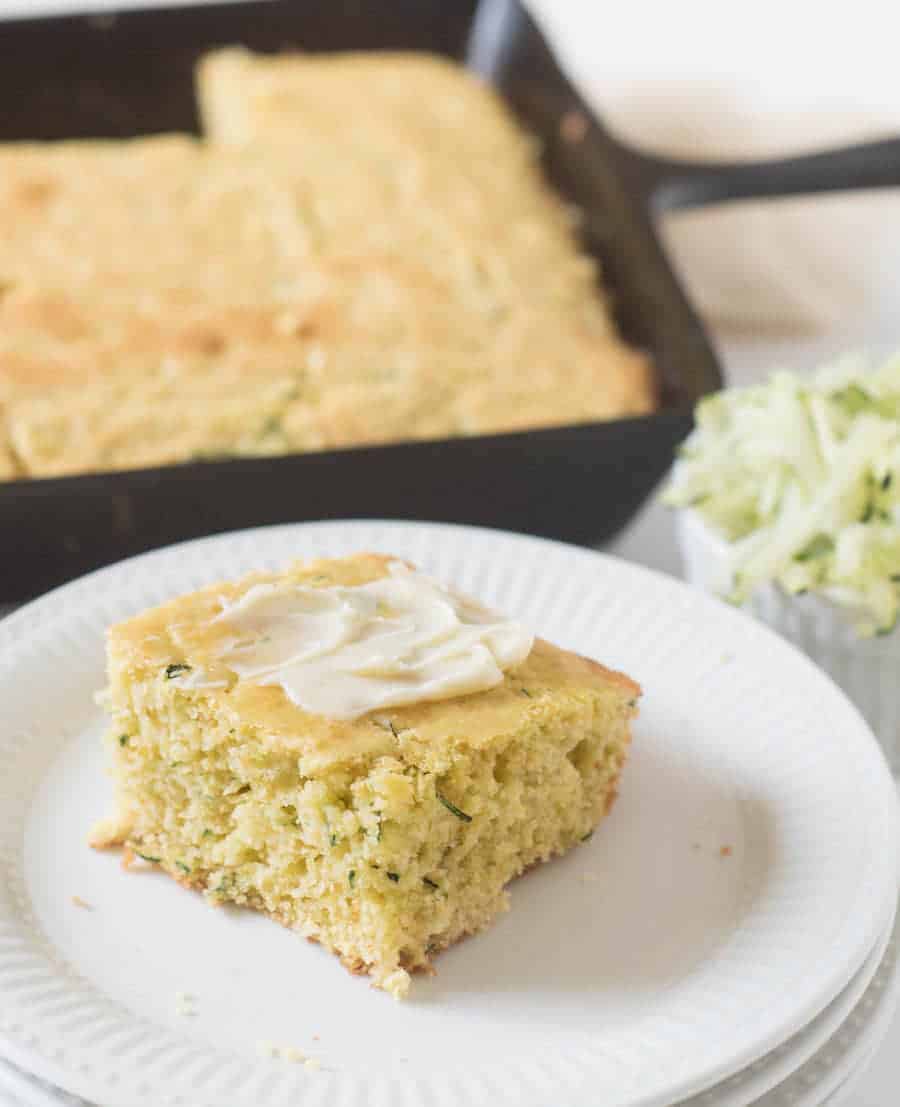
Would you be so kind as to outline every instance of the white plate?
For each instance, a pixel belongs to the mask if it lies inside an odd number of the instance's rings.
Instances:
[[[840,1086],[840,1093],[854,1083],[859,1071],[865,1067],[878,1043],[871,1045],[865,1030],[874,1019],[883,1022],[885,1004],[896,989],[894,980],[898,924],[895,908],[891,913],[890,922],[862,967],[836,999],[806,1027],[781,1046],[736,1075],[706,1091],[679,1103],[678,1107],[758,1107],[762,1095],[775,1088],[784,1104],[793,1107],[791,1095],[797,1092],[798,1082],[788,1078],[798,1074],[803,1095],[809,1091],[812,1073],[820,1069],[834,1082],[831,1070],[836,1069],[838,1078],[846,1071],[851,1074]],[[4,1107],[91,1107],[86,1101],[71,1096],[0,1059],[0,1104]],[[866,1055],[859,1061],[860,1047],[869,1047]],[[769,1107],[782,1107],[777,1099],[769,1102]],[[889,942],[893,944],[891,955],[887,956]],[[854,1013],[863,1017],[850,1019]]]
[[[897,882],[897,807],[895,789],[876,745],[853,707],[803,656],[743,615],[664,577],[590,552],[499,532],[421,524],[323,523],[245,532],[160,551],[94,574],[38,601],[0,623],[0,986],[4,1044],[12,1060],[90,1100],[147,1107],[359,1105],[566,1104],[648,1107],[690,1095],[742,1069],[801,1029],[841,991],[872,949]],[[363,548],[397,552],[498,608],[519,615],[547,637],[632,672],[648,692],[619,805],[591,843],[514,885],[513,910],[485,934],[442,955],[437,978],[416,982],[412,1001],[398,1005],[343,972],[330,956],[254,914],[215,911],[159,874],[123,875],[114,857],[86,850],[83,835],[109,804],[98,741],[104,723],[90,696],[102,683],[102,630],[108,623],[202,583],[299,556],[340,554]],[[323,1061],[319,1074],[255,1056],[259,1038],[297,1047]],[[186,1020],[174,1011],[177,991],[196,994],[198,1015]],[[72,894],[95,905],[91,912],[72,907]]]
[[[755,1107],[851,1107],[850,1094],[868,1068],[890,1029],[900,1001],[900,965],[898,961],[898,944],[900,940],[900,921],[895,921],[891,940],[877,972],[865,994],[854,1010],[830,1041],[788,1079],[755,1103]]]
[[[745,1107],[749,1104],[757,1105],[765,1095],[774,1089],[792,1085],[790,1078],[801,1070],[808,1071],[807,1064],[827,1051],[829,1056],[835,1051],[830,1047],[838,1032],[860,1005],[875,981],[884,974],[889,943],[895,939],[897,905],[895,901],[891,906],[883,931],[865,962],[844,989],[821,1013],[783,1044],[731,1077],[707,1090],[680,1102],[678,1107]]]

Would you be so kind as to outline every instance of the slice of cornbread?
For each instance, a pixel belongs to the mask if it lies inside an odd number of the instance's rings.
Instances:
[[[239,677],[222,659],[229,628],[217,617],[257,586],[353,587],[385,579],[397,566],[382,555],[362,554],[342,559],[298,563],[283,573],[258,573],[179,598],[111,628],[108,641],[109,705],[113,721],[108,740],[117,792],[117,812],[94,830],[92,845],[120,845],[216,902],[231,901],[261,910],[334,951],[353,972],[370,973],[374,984],[400,996],[407,991],[410,971],[430,968],[432,956],[462,936],[479,930],[508,905],[507,883],[525,869],[582,841],[611,807],[627,751],[640,688],[627,677],[537,639],[526,658],[484,692],[384,709],[346,720],[310,714],[295,706],[281,687]]]

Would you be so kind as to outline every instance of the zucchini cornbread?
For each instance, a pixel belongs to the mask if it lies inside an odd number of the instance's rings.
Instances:
[[[600,291],[592,262],[578,247],[569,214],[543,181],[534,147],[494,92],[456,64],[423,54],[256,55],[233,48],[204,58],[196,75],[205,136],[167,135],[129,140],[0,145],[0,441],[8,444],[0,475],[45,476],[166,464],[213,457],[278,453],[566,424],[643,413],[654,407],[654,393],[648,361],[619,338]]]
[[[408,991],[410,971],[430,969],[433,954],[485,926],[508,905],[507,883],[529,866],[566,850],[588,837],[616,796],[640,689],[630,678],[532,637],[519,627],[444,589],[406,564],[381,555],[363,554],[297,564],[282,573],[258,573],[185,596],[112,627],[108,639],[110,753],[116,786],[117,812],[97,826],[90,841],[98,847],[118,844],[217,903],[232,902],[260,910],[338,954],[347,967],[398,996]]]

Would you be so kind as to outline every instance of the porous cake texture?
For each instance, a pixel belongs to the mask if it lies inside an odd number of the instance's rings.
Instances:
[[[391,559],[370,553],[296,564],[284,573],[259,573],[182,597],[111,628],[108,641],[110,733],[107,740],[115,780],[117,811],[94,830],[93,845],[125,844],[129,857],[160,866],[182,884],[202,891],[212,903],[230,902],[258,909],[338,954],[348,968],[398,996],[407,992],[410,972],[429,969],[435,954],[466,934],[477,932],[508,907],[507,883],[529,866],[575,846],[589,836],[616,796],[640,689],[628,677],[537,639],[526,659],[486,691],[429,703],[414,703],[340,721],[298,709],[281,688],[240,678],[222,662],[220,611],[259,584],[290,582],[323,589],[364,584],[387,576]]]
[[[653,409],[656,391],[646,357],[625,344],[616,331],[592,262],[577,244],[570,213],[543,180],[534,146],[493,91],[455,64],[425,54],[256,55],[232,48],[203,59],[196,82],[207,136],[165,135],[122,141],[0,144],[0,420],[18,476],[46,476],[197,460],[204,457],[295,452],[359,444],[482,433],[620,417]]]

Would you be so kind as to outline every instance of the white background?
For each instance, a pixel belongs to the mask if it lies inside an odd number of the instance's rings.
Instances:
[[[851,5],[761,0],[746,5],[641,0],[612,4],[597,0],[532,0],[534,9],[587,96],[621,138],[662,152],[689,157],[771,156],[812,149],[826,143],[900,134],[900,83],[897,79],[898,16],[884,0],[857,0]],[[731,384],[747,382],[775,366],[806,367],[849,348],[888,351],[900,346],[900,190],[730,208],[671,217],[664,232],[676,265],[713,328]],[[614,546],[614,552],[671,573],[679,571],[671,519],[652,504]],[[841,1107],[892,1107],[900,1097],[900,1016],[865,1079]],[[127,6],[102,0],[0,0],[0,16]]]

